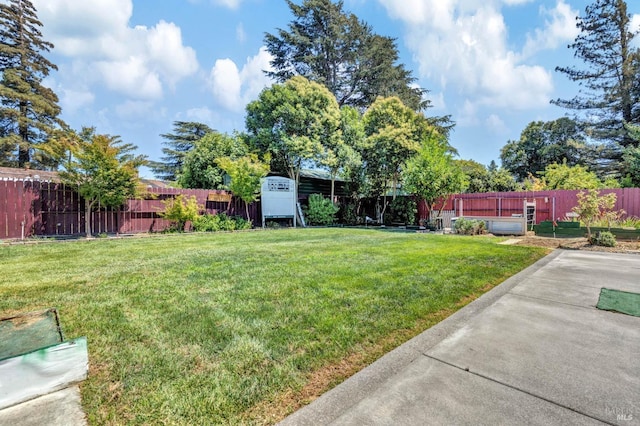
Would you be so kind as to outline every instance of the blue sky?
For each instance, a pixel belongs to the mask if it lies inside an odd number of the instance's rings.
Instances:
[[[45,82],[58,93],[63,110],[62,118],[75,129],[94,125],[98,132],[119,135],[153,160],[159,160],[163,144],[160,134],[171,132],[174,120],[200,121],[219,131],[228,133],[244,130],[244,106],[271,84],[262,71],[269,66],[269,56],[264,47],[264,34],[286,28],[292,17],[285,0],[32,0],[44,25],[44,37],[56,45],[48,58],[60,67]],[[487,165],[493,159],[499,163],[499,150],[508,140],[517,139],[526,125],[533,120],[554,120],[568,112],[548,103],[550,99],[573,96],[578,88],[553,69],[573,63],[573,52],[566,47],[576,36],[575,18],[591,2],[579,0],[344,0],[344,8],[370,24],[376,33],[396,38],[402,61],[418,80],[420,86],[429,90],[434,106],[427,115],[450,115],[457,124],[450,141],[464,159],[472,159]],[[640,27],[640,6],[634,1],[627,1],[635,29]],[[142,176],[151,177],[151,173],[143,168]]]

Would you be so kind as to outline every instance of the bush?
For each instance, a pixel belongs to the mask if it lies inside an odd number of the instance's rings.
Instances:
[[[616,237],[611,232],[607,231],[599,231],[589,239],[590,244],[598,246],[611,247],[616,247]]]
[[[392,201],[389,206],[389,212],[385,216],[385,221],[387,225],[394,223],[402,223],[408,225],[413,225],[418,211],[416,202],[411,197],[398,197]]]
[[[308,201],[308,205],[305,209],[305,218],[308,225],[331,225],[334,221],[335,215],[339,209],[333,203],[330,199],[326,199],[320,194],[310,194]]]
[[[362,222],[361,218],[357,214],[357,205],[353,202],[349,202],[349,203],[341,205],[339,211],[338,215],[340,222],[349,225],[357,225]]]
[[[475,235],[484,234],[486,231],[486,226],[485,222],[481,220],[473,219],[458,218],[455,223],[454,228],[456,233],[466,235]]]
[[[251,223],[243,218],[241,217],[229,217],[224,213],[220,213],[215,215],[207,214],[201,216],[195,219],[193,223],[193,230],[199,232],[207,232],[228,231],[250,229],[251,227]]]
[[[172,227],[167,231],[171,232],[175,231],[179,232],[183,232],[186,224],[189,221],[195,222],[200,217],[199,212],[201,208],[198,204],[196,198],[193,196],[187,199],[182,194],[175,197],[162,201],[164,205],[164,211],[159,213],[159,216],[172,222]]]

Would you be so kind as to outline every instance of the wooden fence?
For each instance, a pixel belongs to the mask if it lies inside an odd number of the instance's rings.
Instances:
[[[453,211],[455,216],[480,216],[485,217],[489,216],[506,217],[518,215],[527,215],[526,205],[534,208],[532,221],[536,224],[548,220],[561,220],[567,216],[577,204],[577,194],[581,191],[575,190],[554,190],[550,191],[482,193],[462,194],[451,195],[445,202],[444,211]],[[603,189],[600,194],[616,193],[617,199],[614,210],[624,210],[627,217],[640,217],[640,188],[625,188],[621,189]],[[419,219],[428,219],[430,215],[424,202],[419,204]]]
[[[0,238],[25,238],[33,236],[44,236],[83,235],[87,218],[84,200],[71,188],[60,183],[27,179],[0,180]],[[245,206],[241,200],[231,198],[229,192],[214,190],[189,190],[169,188],[148,188],[144,199],[130,199],[120,208],[100,208],[88,215],[91,221],[93,234],[120,233],[120,234],[161,231],[169,227],[170,222],[160,217],[159,213],[164,209],[163,200],[182,194],[188,197],[194,196],[207,213],[213,214],[224,212],[230,215],[246,217]],[[251,218],[256,224],[261,221],[259,203],[252,203],[249,208]]]

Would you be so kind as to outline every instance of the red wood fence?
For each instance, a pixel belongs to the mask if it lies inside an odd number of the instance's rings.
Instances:
[[[535,205],[535,220],[536,224],[546,220],[556,220],[565,218],[577,204],[577,196],[578,190],[553,190],[551,191],[517,192],[459,194],[450,196],[445,203],[444,210],[453,210],[457,216],[496,216],[500,217],[525,214],[525,202]],[[625,188],[621,189],[603,189],[600,194],[615,193],[618,198],[614,210],[624,210],[627,216],[640,217],[640,188]],[[426,204],[422,203],[419,207],[419,215],[421,219],[429,218]]]
[[[73,189],[61,183],[27,179],[0,180],[0,238],[24,238],[32,236],[80,235],[84,232],[87,217],[84,201]],[[210,214],[224,212],[230,215],[246,217],[245,206],[241,200],[233,198],[231,202],[211,200],[223,198],[228,192],[215,190],[189,190],[169,188],[147,188],[148,194],[144,199],[130,199],[120,208],[101,208],[89,214],[93,233],[133,233],[161,231],[169,227],[170,223],[158,215],[164,208],[163,200],[182,194],[188,197],[195,196],[199,204]],[[254,203],[249,206],[251,218],[257,224],[261,219],[259,205]]]

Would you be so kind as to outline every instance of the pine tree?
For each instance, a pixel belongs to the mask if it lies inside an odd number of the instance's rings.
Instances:
[[[166,140],[162,143],[166,146],[162,150],[164,155],[159,162],[149,162],[149,167],[157,178],[168,181],[176,181],[182,169],[185,155],[194,148],[196,142],[209,133],[214,132],[211,128],[205,124],[194,122],[174,121],[173,133],[162,134],[161,137]]]
[[[581,32],[569,47],[575,51],[575,57],[587,65],[584,69],[573,67],[557,67],[556,70],[566,75],[569,79],[578,83],[581,88],[578,94],[572,99],[558,99],[551,102],[557,105],[582,112],[592,137],[607,144],[619,155],[622,147],[636,145],[637,141],[630,137],[625,127],[625,123],[640,124],[640,91],[638,85],[640,78],[640,54],[638,49],[633,47],[633,41],[637,34],[630,30],[631,19],[625,0],[597,0],[586,7],[584,16],[578,18],[577,25]]]
[[[1,75],[0,96],[0,154],[5,154],[0,159],[0,163],[8,165],[44,167],[48,165],[44,157],[33,156],[38,144],[46,140],[49,134],[57,128],[66,126],[58,117],[61,112],[56,94],[49,88],[42,85],[43,79],[58,67],[42,55],[53,48],[53,44],[42,39],[41,27],[42,23],[38,20],[36,10],[30,0],[9,0],[5,3],[0,3],[0,71]]]

